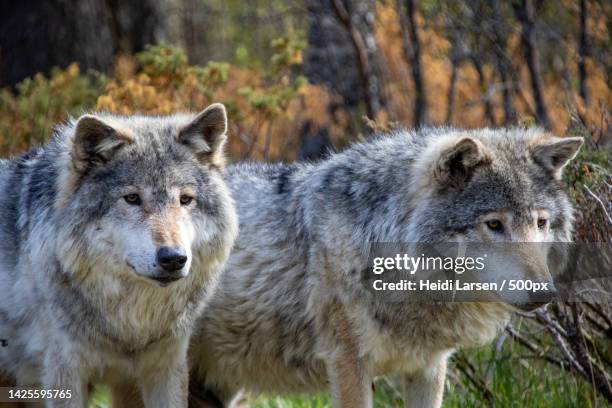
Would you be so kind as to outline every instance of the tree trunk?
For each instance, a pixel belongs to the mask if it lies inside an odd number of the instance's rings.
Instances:
[[[308,46],[305,53],[304,72],[311,83],[321,84],[342,97],[342,107],[356,114],[364,106],[367,115],[372,118],[385,103],[382,87],[380,63],[373,28],[376,4],[374,0],[362,0],[350,2],[354,7],[343,1],[335,4],[334,0],[307,0],[308,10]],[[336,108],[330,105],[330,109]]]
[[[447,96],[447,103],[446,122],[448,125],[452,125],[452,118],[454,107],[454,102],[456,91],[457,72],[458,68],[458,63],[455,58],[451,57],[451,75],[449,89]]]
[[[366,113],[369,118],[375,120],[380,109],[381,105],[380,101],[378,97],[379,89],[378,79],[373,71],[370,55],[363,36],[355,23],[355,18],[347,8],[342,0],[332,0],[332,5],[338,20],[344,27],[349,34],[356,56],[360,76],[364,89],[364,100],[366,108]]]
[[[474,66],[477,72],[479,80],[479,87],[481,92],[481,96],[483,103],[485,111],[485,117],[489,125],[495,126],[495,120],[493,112],[493,108],[490,100],[490,96],[487,87],[487,83],[485,75],[481,64],[478,56],[471,57],[471,59]]]
[[[588,89],[586,81],[587,74],[586,71],[586,57],[589,55],[586,23],[587,17],[587,4],[586,0],[580,0],[580,28],[579,51],[578,72],[579,70],[579,92],[586,106],[589,104],[589,98]]]
[[[493,34],[494,54],[496,58],[496,66],[502,82],[502,95],[504,114],[504,125],[514,125],[517,120],[517,115],[513,105],[512,96],[515,91],[515,74],[512,68],[511,61],[506,52],[507,32],[505,24],[502,28],[503,22],[499,8],[499,2],[496,0],[489,0],[489,4],[492,10],[492,18],[494,26],[492,33]]]
[[[414,126],[418,128],[427,122],[427,101],[422,73],[421,62],[421,47],[420,40],[415,20],[415,5],[413,0],[404,0],[403,5],[401,0],[397,0],[397,10],[400,17],[400,25],[402,36],[403,48],[406,60],[410,66],[415,90],[414,113]]]
[[[517,116],[512,101],[512,96],[513,82],[508,73],[506,64],[502,61],[498,60],[497,63],[497,67],[500,77],[502,84],[502,95],[504,114],[504,121],[503,121],[505,125],[511,125],[515,124],[517,120]]]
[[[547,108],[543,96],[543,85],[540,71],[539,54],[536,41],[535,24],[535,15],[532,0],[520,0],[513,2],[513,4],[516,16],[522,27],[521,39],[524,55],[529,72],[534,101],[536,106],[536,118],[539,123],[546,128],[550,129],[551,125]]]
[[[119,52],[133,53],[142,50],[144,45],[158,41],[163,34],[164,28],[162,17],[161,4],[158,0],[147,0],[139,2],[121,2],[117,0],[98,1],[94,0],[50,0],[44,1],[22,0],[5,2],[0,13],[0,85],[14,87],[18,82],[39,72],[48,74],[53,66],[58,66],[64,68],[72,62],[78,62],[83,70],[91,69],[106,72],[112,68],[113,56]]]

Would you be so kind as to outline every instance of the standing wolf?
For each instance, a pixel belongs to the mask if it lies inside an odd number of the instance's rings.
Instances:
[[[88,115],[57,128],[50,144],[0,164],[0,335],[8,344],[0,349],[0,376],[5,384],[40,386],[47,390],[62,390],[72,398],[48,400],[49,406],[86,407],[88,384],[100,381],[110,384],[116,406],[121,405],[129,386],[138,387],[147,407],[182,407],[187,405],[187,344],[196,318],[212,292],[237,233],[235,209],[222,175],[226,117],[224,105],[214,104],[196,116],[184,114],[167,117]]]
[[[406,407],[436,407],[441,405],[447,360],[455,349],[489,342],[504,325],[514,307],[529,309],[537,307],[524,293],[512,305],[502,302],[392,303],[376,298],[360,283],[360,272],[365,266],[370,242],[534,242],[569,241],[571,233],[572,210],[559,180],[562,167],[578,153],[582,138],[556,138],[537,129],[481,130],[428,129],[417,133],[404,132],[358,144],[319,163],[286,165],[244,164],[228,168],[228,181],[237,204],[240,232],[219,287],[197,326],[190,352],[192,398],[204,397],[229,404],[242,389],[258,393],[294,393],[317,392],[330,387],[338,406],[345,408],[372,407],[372,378],[383,373],[403,372]],[[551,280],[543,258],[527,256],[515,266],[526,277]]]

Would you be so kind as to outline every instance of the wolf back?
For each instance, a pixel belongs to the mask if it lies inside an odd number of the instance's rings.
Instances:
[[[376,375],[398,372],[406,377],[407,406],[438,406],[441,402],[447,357],[457,348],[490,342],[515,309],[534,307],[526,296],[511,304],[498,303],[392,304],[377,301],[360,283],[360,272],[366,263],[369,242],[446,242],[450,241],[505,242],[567,241],[571,238],[572,209],[559,181],[562,167],[575,156],[582,143],[582,138],[557,138],[539,129],[462,130],[443,127],[383,136],[355,145],[320,162],[309,164],[239,164],[228,169],[228,180],[237,203],[241,231],[218,290],[200,319],[190,352],[193,392],[207,389],[228,405],[242,389],[256,393],[279,394],[313,392],[330,389],[341,407],[372,406],[371,381]],[[541,267],[542,280],[548,273]]]

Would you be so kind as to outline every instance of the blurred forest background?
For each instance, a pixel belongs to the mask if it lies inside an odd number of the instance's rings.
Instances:
[[[588,143],[564,177],[577,208],[576,241],[612,241],[612,132],[610,128],[612,53],[611,41],[612,2],[605,0],[461,0],[455,1],[417,0],[137,0],[6,0],[0,3],[0,155],[14,155],[48,139],[55,123],[93,109],[126,114],[138,112],[163,114],[179,110],[199,110],[215,100],[227,104],[230,118],[229,159],[313,160],[373,133],[407,127],[452,125],[457,127],[540,126],[560,135],[582,135]],[[492,346],[456,354],[451,365],[445,406],[610,406],[612,402],[612,305],[588,302],[555,304],[534,313],[519,315]],[[251,401],[256,407],[292,407],[329,406],[328,395],[312,397],[262,398]],[[376,395],[379,406],[401,406],[401,394],[393,377],[379,380]],[[107,406],[102,391],[94,405]]]

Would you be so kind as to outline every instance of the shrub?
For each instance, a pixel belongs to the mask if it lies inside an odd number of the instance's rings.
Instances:
[[[77,115],[93,107],[105,81],[104,77],[94,74],[85,74],[81,73],[78,65],[74,63],[63,70],[57,68],[53,69],[49,79],[39,74],[18,83],[15,94],[7,89],[0,90],[0,152],[3,156],[17,153],[33,145],[43,143],[49,137],[52,126],[60,121],[65,120],[68,115]]]

